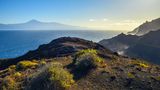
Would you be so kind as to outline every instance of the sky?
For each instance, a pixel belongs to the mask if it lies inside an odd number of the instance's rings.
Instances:
[[[0,23],[8,24],[15,23],[21,23],[26,22],[32,19],[35,19],[44,22],[57,22],[65,24],[73,25],[78,26],[87,27],[95,29],[110,30],[126,30],[130,31],[137,27],[139,25],[146,21],[146,20],[149,21],[160,17],[160,0],[0,0]]]

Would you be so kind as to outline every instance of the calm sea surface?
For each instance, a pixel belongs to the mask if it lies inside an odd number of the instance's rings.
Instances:
[[[24,54],[30,50],[34,50],[34,49],[38,48],[39,45],[48,43],[54,39],[61,37],[67,36],[74,37],[85,38],[83,39],[91,40],[97,42],[103,39],[107,39],[112,37],[121,33],[123,31],[68,31],[48,31],[44,30],[46,31],[0,31],[0,58],[13,58]]]

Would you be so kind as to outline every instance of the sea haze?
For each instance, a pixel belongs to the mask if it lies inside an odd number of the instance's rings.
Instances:
[[[97,42],[103,39],[107,39],[112,37],[121,33],[123,31],[96,31],[74,30],[67,30],[55,31],[48,30],[34,31],[20,31],[16,30],[18,31],[0,31],[0,58],[12,58],[17,57],[24,54],[30,50],[34,50],[34,49],[38,48],[39,45],[43,44],[48,43],[52,40],[61,37],[68,36],[73,37],[77,37],[85,39],[95,41],[93,42]]]

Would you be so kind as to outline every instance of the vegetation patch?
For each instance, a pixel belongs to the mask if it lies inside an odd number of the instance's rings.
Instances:
[[[62,66],[58,63],[53,63],[53,65],[52,66],[48,68],[48,72],[50,77],[49,79],[53,85],[54,87],[55,85],[54,89],[67,89],[71,87],[74,83],[75,81],[73,79],[73,75],[68,72],[67,70],[63,69],[63,67],[60,67]]]
[[[12,65],[8,67],[11,69],[15,69],[14,70],[16,69],[16,65]]]
[[[104,59],[98,56],[98,51],[94,49],[84,49],[86,50],[82,50],[76,53],[74,58],[73,61],[73,65],[74,67],[72,68],[72,72],[74,75],[74,79],[78,80],[79,79],[86,76],[91,70],[100,67],[98,68],[103,68],[107,66],[105,62],[104,63]]]
[[[84,55],[88,53],[89,54],[97,54],[98,53],[97,50],[93,49],[84,49],[86,50],[81,50],[78,52],[76,54],[77,57],[80,56]]]
[[[137,60],[133,60],[132,63],[135,65],[137,65],[144,68],[148,68],[149,66],[146,62],[138,60],[137,62]]]
[[[0,90],[19,90],[18,87],[18,86],[15,80],[13,80],[15,79],[9,76],[5,77],[2,81],[2,82],[0,86]]]
[[[150,67],[146,64],[144,63],[143,63],[139,63],[139,66],[146,68]]]
[[[83,66],[97,67],[104,67],[107,65],[104,63],[104,59],[98,56],[97,54],[98,54],[97,50],[91,49],[85,49],[87,50],[82,50],[76,53],[75,57],[75,61],[78,67],[80,64],[80,66],[83,65],[81,66],[85,65]]]
[[[38,64],[37,62],[29,61],[20,61],[17,65],[17,69],[20,70],[18,69],[23,70],[30,68],[35,68],[39,65]]]

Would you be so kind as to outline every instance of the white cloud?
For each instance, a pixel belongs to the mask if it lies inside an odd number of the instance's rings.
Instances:
[[[97,21],[94,19],[89,19],[90,23],[91,22]]]
[[[104,18],[103,21],[108,21],[108,19],[106,18]]]

